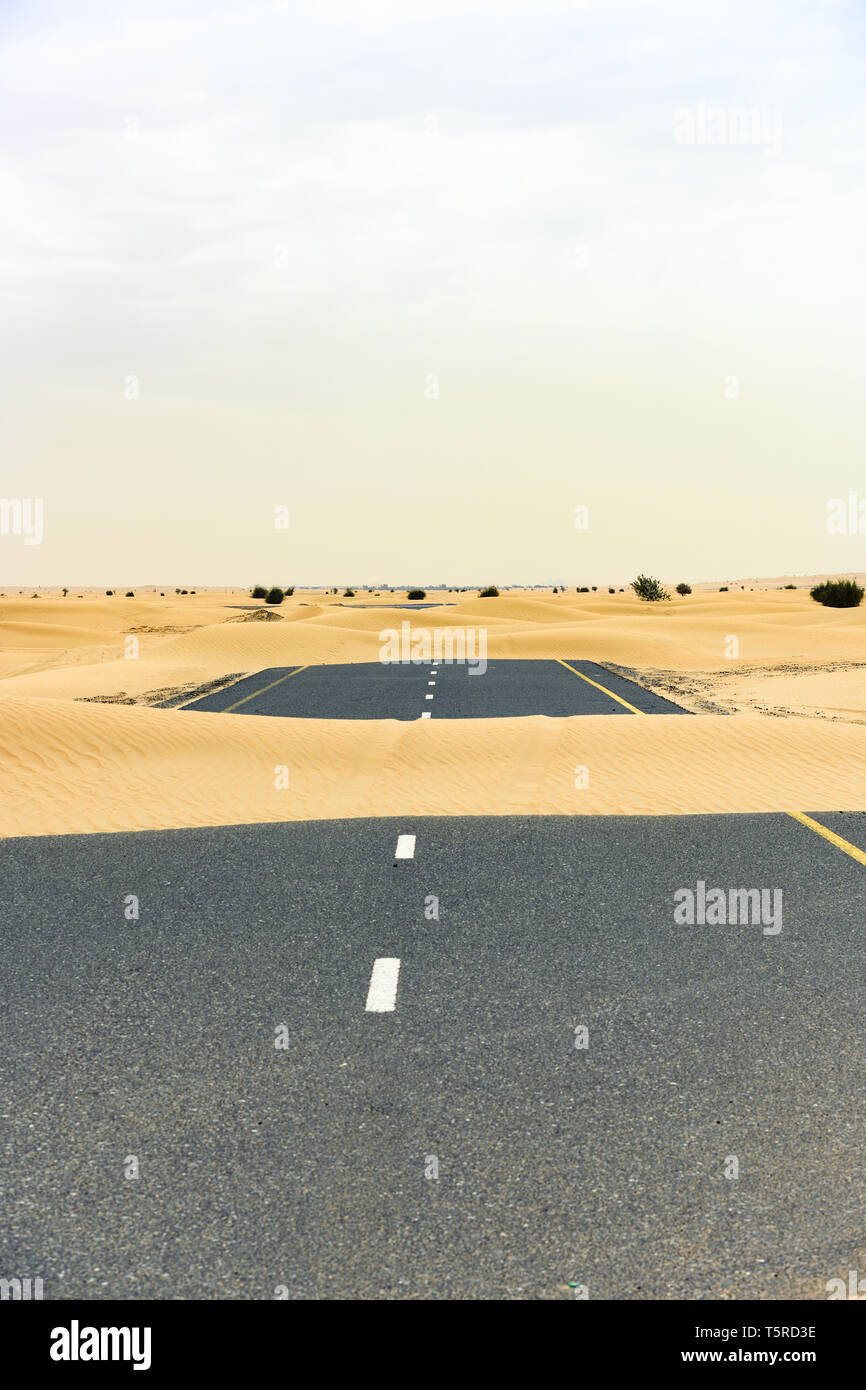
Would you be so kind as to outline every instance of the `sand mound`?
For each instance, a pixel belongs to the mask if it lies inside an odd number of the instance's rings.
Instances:
[[[232,623],[239,623],[262,622],[282,621],[282,615],[272,610],[266,609],[260,609],[244,613],[234,618],[227,620]]]
[[[625,718],[518,719],[426,722],[290,720],[6,698],[0,701],[0,831],[4,836],[108,831],[320,818],[468,814],[654,814],[866,808],[866,730],[855,726],[749,718],[660,716]],[[574,788],[578,767],[587,768],[589,786]],[[276,789],[279,768],[288,768],[288,790]]]
[[[53,649],[64,646],[95,645],[104,639],[104,629],[48,623],[12,621],[0,622],[0,648],[29,648],[33,647]]]
[[[17,599],[0,601],[0,828],[9,835],[372,815],[543,813],[621,814],[799,809],[865,809],[866,683],[862,672],[866,611],[820,609],[801,591],[762,593],[697,593],[685,600],[646,606],[630,594],[548,595],[517,592],[482,601],[474,594],[445,596],[454,606],[419,611],[341,606],[298,592],[278,610],[240,610],[243,594],[133,599]],[[186,693],[243,673],[278,666],[377,661],[385,628],[485,628],[489,658],[585,658],[626,668],[698,708],[729,708],[736,716],[396,722],[287,720],[155,710],[101,701],[132,701]],[[274,768],[290,767],[290,791],[276,791]],[[588,767],[590,786],[576,791],[574,768]],[[794,712],[803,718],[767,719],[758,710]],[[125,654],[136,629],[142,634],[132,658]]]
[[[298,596],[286,600],[277,614],[260,609],[237,613],[237,595],[221,606],[211,595],[206,604],[172,599],[143,602],[113,599],[77,603],[22,600],[0,604],[0,689],[10,693],[72,698],[202,683],[239,670],[252,671],[271,666],[375,661],[379,658],[384,630],[409,622],[413,628],[472,627],[486,630],[489,658],[584,658],[640,670],[699,671],[731,674],[739,666],[757,663],[814,666],[818,662],[857,661],[865,647],[866,610],[825,610],[799,590],[771,593],[706,593],[657,605],[641,604],[632,594],[546,595],[513,594],[484,601],[475,595],[453,596],[454,606],[423,610],[350,608]],[[126,636],[146,627],[148,632],[135,663],[123,657]],[[848,699],[830,702],[847,707]],[[738,655],[730,655],[733,638]]]

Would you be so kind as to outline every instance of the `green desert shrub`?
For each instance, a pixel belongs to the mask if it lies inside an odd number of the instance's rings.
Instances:
[[[426,599],[426,593],[424,590],[417,588],[410,589],[407,594],[407,599],[415,601]]]
[[[274,585],[267,593],[265,599],[266,604],[271,605],[278,605],[283,602],[284,596],[284,591],[280,588]]]
[[[724,593],[728,592],[729,591],[728,586],[724,586],[720,587],[719,592]]]
[[[857,607],[861,602],[864,594],[864,589],[851,579],[833,579],[816,586],[810,591],[811,598],[822,605],[837,608]]]
[[[267,595],[267,591],[263,586],[257,585],[252,589],[252,597],[255,599],[265,599]]]
[[[615,588],[609,586],[608,591],[610,594],[614,594],[616,592]]]
[[[286,597],[291,597],[294,593],[294,586],[284,588],[284,593]]]
[[[135,596],[133,591],[127,591],[125,596],[128,597],[133,597]]]
[[[676,591],[679,595],[684,596],[692,593],[691,587],[685,583],[681,583],[676,586]]]
[[[347,588],[344,592],[343,597],[352,597],[356,596],[355,593],[355,589]]]
[[[499,591],[497,587],[493,586],[489,586],[479,591],[479,597],[499,597]]]
[[[651,602],[670,599],[670,595],[656,578],[640,575],[630,585],[640,599]]]
[[[788,584],[782,587],[787,590],[794,590],[798,587],[794,584]]]
[[[106,592],[106,596],[112,596],[114,595],[114,591],[108,590],[109,591],[104,591]]]

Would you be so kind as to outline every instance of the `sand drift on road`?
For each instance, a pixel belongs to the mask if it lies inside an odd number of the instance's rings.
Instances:
[[[244,595],[22,598],[0,603],[0,835],[37,835],[386,815],[651,814],[866,809],[866,680],[857,665],[865,649],[866,611],[819,609],[803,592],[695,593],[688,600],[648,606],[629,595],[509,594],[495,600],[453,594],[454,606],[418,613],[424,629],[484,626],[489,670],[476,678],[453,666],[378,667],[382,629],[405,622],[405,609],[390,613],[298,593],[269,622],[237,607]],[[699,709],[706,692],[722,707],[731,683],[746,680],[750,694],[736,697],[749,713],[684,717],[677,706]],[[792,718],[757,715],[763,687],[781,681]],[[668,672],[668,703],[642,687],[641,671]],[[298,672],[263,696],[261,672]],[[626,683],[609,665],[630,669],[640,684]],[[167,700],[200,708],[146,708]],[[255,699],[231,712],[245,691],[258,692]],[[524,671],[502,683],[501,672],[523,666]],[[739,659],[724,655],[736,635]],[[594,671],[600,691],[581,678]],[[798,682],[809,690],[798,708]]]
[[[653,716],[398,721],[285,719],[205,713],[6,699],[0,722],[0,833],[9,836],[392,815],[660,814],[801,809],[860,810],[866,801],[863,730],[845,725],[796,723],[756,718]]]

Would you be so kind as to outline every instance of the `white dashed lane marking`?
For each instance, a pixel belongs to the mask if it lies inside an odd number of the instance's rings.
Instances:
[[[432,700],[433,698],[433,694],[429,693],[428,692],[425,696],[426,701],[427,700]]]
[[[374,961],[365,1008],[367,1012],[388,1012],[394,1010],[401,962],[399,958],[379,958]]]
[[[416,840],[416,836],[412,834],[399,834],[394,859],[410,859],[414,858]]]
[[[428,711],[421,714],[421,719],[427,719],[431,718],[431,713]]]

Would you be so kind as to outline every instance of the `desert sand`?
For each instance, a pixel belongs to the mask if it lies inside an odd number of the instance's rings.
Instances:
[[[866,809],[866,609],[826,610],[801,591],[701,592],[663,604],[644,605],[630,593],[509,592],[484,600],[475,593],[428,595],[454,606],[410,612],[360,606],[388,601],[362,592],[353,599],[297,591],[266,621],[255,616],[244,593],[120,597],[71,593],[0,597],[0,834],[11,836],[378,815],[517,814],[643,814]],[[291,720],[148,707],[271,666],[376,661],[384,630],[410,618],[414,627],[486,627],[489,658],[577,658],[605,663],[697,712],[700,718],[673,716],[401,722]],[[275,789],[275,768],[289,768],[289,788]],[[588,768],[588,786],[574,787],[577,766]]]

